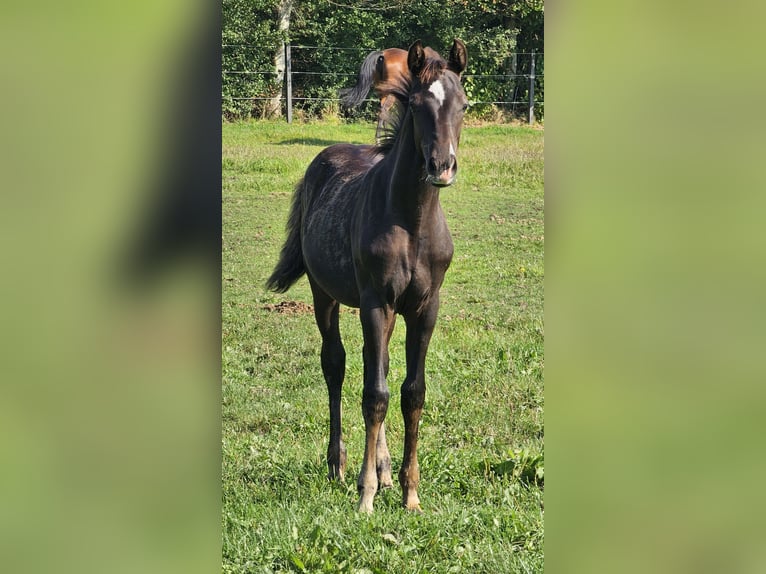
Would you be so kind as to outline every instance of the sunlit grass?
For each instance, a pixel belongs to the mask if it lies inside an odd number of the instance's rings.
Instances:
[[[411,515],[402,509],[399,485],[378,495],[373,516],[357,516],[355,483],[363,451],[364,426],[361,415],[362,343],[358,315],[348,308],[341,313],[341,329],[348,357],[343,397],[344,437],[349,452],[346,485],[327,482],[325,456],[328,434],[327,396],[319,361],[320,339],[311,313],[280,314],[265,307],[286,300],[312,304],[305,278],[283,296],[267,292],[262,286],[277,260],[292,189],[317,151],[334,142],[368,143],[374,140],[373,125],[255,123],[224,124],[223,137],[223,571],[228,572],[542,572],[543,536],[542,486],[544,441],[543,436],[543,132],[521,126],[464,127],[459,153],[460,175],[458,183],[440,193],[455,245],[455,255],[442,289],[442,307],[427,361],[427,394],[419,450],[423,515]],[[403,437],[398,388],[404,376],[404,324],[400,319],[391,342],[391,402],[386,424],[395,476],[400,463]]]

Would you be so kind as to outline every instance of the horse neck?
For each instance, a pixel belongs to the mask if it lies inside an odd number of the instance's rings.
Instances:
[[[394,211],[412,227],[418,227],[423,223],[430,220],[439,211],[439,189],[425,181],[425,162],[420,146],[420,142],[415,141],[411,112],[407,110],[401,126],[397,141],[387,158],[391,163],[389,167],[391,175],[388,186],[387,202],[390,210]]]

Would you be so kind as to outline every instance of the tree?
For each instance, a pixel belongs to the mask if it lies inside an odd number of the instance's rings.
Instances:
[[[392,47],[406,48],[417,38],[443,53],[457,36],[466,42],[469,54],[468,67],[465,74],[465,87],[470,100],[479,101],[524,100],[529,82],[523,77],[509,79],[509,74],[523,76],[529,73],[529,56],[513,58],[515,52],[543,52],[544,9],[543,0],[393,0],[238,0],[224,0],[223,44],[251,44],[258,48],[236,50],[224,48],[224,70],[268,71],[267,74],[224,74],[224,108],[229,118],[274,114],[281,104],[283,42],[288,39],[292,45],[293,70],[300,72],[293,77],[293,90],[296,97],[313,98],[302,102],[304,113],[311,115],[339,111],[327,100],[337,98],[338,90],[351,84],[362,60],[371,50]],[[536,99],[543,100],[542,59],[537,58]],[[300,49],[300,45],[319,46],[319,49]],[[255,96],[267,100],[234,100]],[[481,112],[480,106],[476,106],[473,113]],[[373,115],[375,106],[368,108]]]
[[[249,98],[270,98],[281,90],[281,85],[276,82],[272,71],[274,50],[281,40],[276,18],[276,3],[272,0],[223,0],[222,11],[222,83],[223,113],[226,118],[239,118],[265,114],[266,107],[260,104],[264,101]]]
[[[276,51],[274,62],[276,73],[275,82],[281,85],[283,83],[286,65],[285,56],[285,52],[286,46],[285,41],[289,34],[290,22],[290,18],[293,6],[293,0],[280,0],[278,5],[277,24],[277,28],[282,37],[282,41]],[[278,91],[270,101],[268,113],[271,117],[281,115],[281,98],[282,92]]]

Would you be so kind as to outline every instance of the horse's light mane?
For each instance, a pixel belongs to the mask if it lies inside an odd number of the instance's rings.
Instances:
[[[447,62],[435,51],[430,48],[426,47],[425,52],[426,58],[422,69],[419,76],[420,81],[424,84],[429,84],[436,80],[447,67]]]

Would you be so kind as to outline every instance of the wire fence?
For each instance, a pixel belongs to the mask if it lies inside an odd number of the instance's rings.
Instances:
[[[224,68],[222,72],[224,114],[230,117],[284,117],[291,123],[295,111],[307,117],[335,114],[351,117],[375,117],[379,109],[379,100],[371,93],[357,110],[344,109],[340,104],[339,89],[355,85],[359,67],[371,48],[298,45],[285,44],[283,58],[278,58],[273,48],[249,44],[223,44],[224,56]],[[514,52],[496,55],[492,62],[469,62],[468,71],[461,76],[472,111],[500,110],[518,117],[525,117],[530,124],[544,115],[544,52]]]

